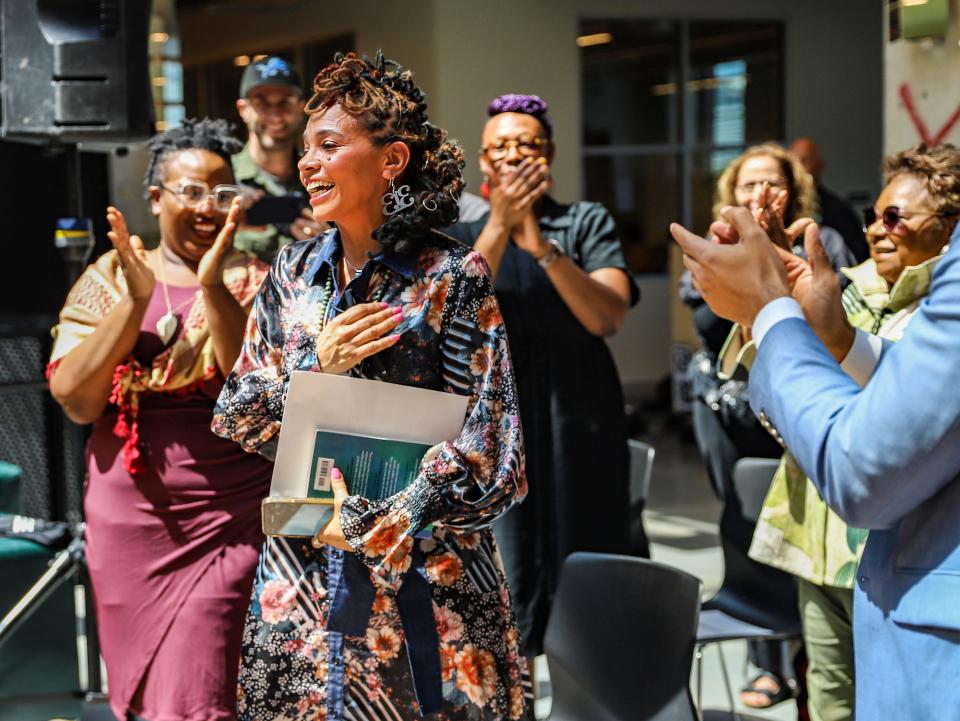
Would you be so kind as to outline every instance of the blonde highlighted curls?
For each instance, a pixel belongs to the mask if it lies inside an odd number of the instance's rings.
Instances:
[[[411,155],[407,168],[396,184],[409,185],[415,202],[413,208],[390,217],[373,234],[385,250],[409,255],[418,252],[423,239],[430,230],[454,224],[459,216],[458,200],[464,184],[462,173],[464,162],[462,150],[457,142],[447,139],[445,131],[429,123],[424,92],[413,82],[413,73],[378,52],[373,60],[353,53],[336,53],[333,63],[320,70],[313,81],[313,94],[306,106],[306,114],[322,112],[335,105],[356,119],[378,146],[401,140],[409,146]]]
[[[777,161],[780,171],[787,183],[788,200],[784,215],[784,223],[788,225],[799,218],[815,216],[818,210],[815,183],[813,178],[804,168],[797,159],[780,146],[772,142],[750,147],[727,165],[717,182],[713,208],[713,218],[719,218],[720,211],[725,205],[737,206],[735,190],[739,173],[744,162],[753,157],[768,156]]]

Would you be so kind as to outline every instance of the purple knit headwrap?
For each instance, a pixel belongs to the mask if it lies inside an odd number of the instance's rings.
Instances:
[[[547,112],[547,104],[540,96],[523,94],[506,94],[498,97],[490,102],[487,111],[490,117],[503,113],[510,112],[527,114],[537,119],[543,127],[548,139],[552,139],[552,123]]]

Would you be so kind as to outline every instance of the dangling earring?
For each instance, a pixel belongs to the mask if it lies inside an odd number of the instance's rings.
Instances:
[[[414,204],[414,200],[410,194],[410,186],[405,184],[396,189],[393,177],[389,183],[389,190],[381,197],[381,201],[384,215],[392,216],[410,207]]]

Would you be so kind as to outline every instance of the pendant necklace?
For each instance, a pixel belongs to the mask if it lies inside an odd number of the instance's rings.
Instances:
[[[333,274],[338,271],[334,268],[328,274],[324,286],[325,300],[321,318],[322,318],[321,329],[326,325],[333,300]],[[393,271],[384,267],[377,290],[373,297],[369,302],[381,302],[392,279]],[[353,268],[353,266],[344,257],[347,266]],[[359,274],[362,268],[355,272]]]
[[[160,280],[167,312],[156,322],[155,326],[157,333],[161,340],[164,346],[168,345],[177,330],[179,322],[175,314],[175,312],[195,302],[196,298],[196,294],[191,298],[179,304],[174,308],[171,304],[167,285],[165,279],[165,256],[161,247],[158,251],[160,262],[159,266],[160,272]]]
[[[358,267],[352,264],[346,256],[345,251],[342,256],[343,260],[345,264],[346,268],[353,271],[354,276],[359,275],[362,271],[366,264],[362,266]]]

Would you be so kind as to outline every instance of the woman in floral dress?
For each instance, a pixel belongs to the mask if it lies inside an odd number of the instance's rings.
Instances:
[[[374,61],[341,54],[315,77],[300,171],[316,220],[335,222],[336,229],[282,249],[255,303],[240,358],[221,395],[212,428],[252,452],[273,455],[289,376],[293,370],[346,374],[470,396],[466,421],[459,436],[428,451],[416,482],[393,497],[375,502],[348,493],[350,479],[333,472],[337,499],[333,518],[312,542],[271,537],[263,551],[245,631],[239,695],[240,718],[263,720],[415,719],[489,721],[530,717],[522,683],[525,672],[502,566],[489,525],[526,494],[522,438],[506,335],[486,264],[480,256],[435,230],[455,221],[463,161],[460,149],[427,121],[424,98],[409,72],[379,56]]]

